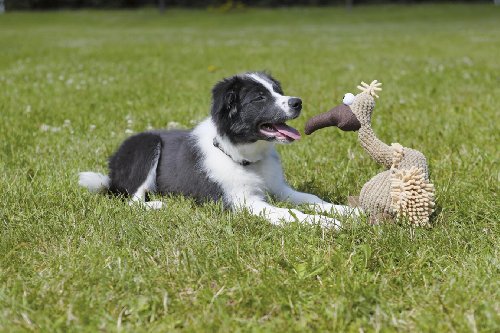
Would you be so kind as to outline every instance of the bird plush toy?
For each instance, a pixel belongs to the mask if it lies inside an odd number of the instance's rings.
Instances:
[[[371,116],[376,103],[374,97],[378,98],[377,91],[382,91],[381,84],[375,80],[370,84],[362,83],[358,88],[362,91],[358,95],[346,94],[343,99],[343,103],[327,112],[313,117],[306,123],[305,132],[308,135],[321,128],[335,126],[345,131],[358,131],[358,138],[361,145],[368,154],[378,163],[384,166],[386,170],[378,174],[367,182],[362,188],[359,197],[356,201],[363,210],[369,214],[371,223],[376,223],[382,220],[401,218],[408,221],[413,225],[422,226],[429,226],[429,218],[434,208],[434,186],[429,181],[429,174],[426,158],[421,152],[403,146],[397,143],[387,145],[376,137],[371,127]]]

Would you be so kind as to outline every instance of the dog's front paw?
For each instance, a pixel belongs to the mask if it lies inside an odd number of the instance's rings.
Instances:
[[[285,223],[295,222],[304,223],[314,225],[318,225],[324,228],[333,229],[339,229],[341,226],[341,222],[333,218],[328,217],[321,215],[314,215],[306,214],[295,209],[284,209],[269,216],[271,221],[274,224],[278,224],[281,222],[287,222]],[[276,222],[275,218],[280,222]]]
[[[319,224],[324,228],[334,229],[337,230],[341,228],[342,226],[341,222],[333,218],[325,217],[326,216],[321,216],[319,220]]]
[[[336,205],[329,203],[324,202],[326,203],[320,203],[310,204],[309,207],[313,210],[318,213],[328,213],[346,216],[358,217],[362,212],[359,208],[353,208],[348,206],[340,205]]]
[[[314,215],[306,214],[298,210],[294,209],[278,208],[274,208],[261,213],[262,216],[269,220],[272,224],[277,225],[283,225],[283,223],[297,222],[301,223],[305,223],[313,225],[319,225],[324,228],[337,229],[341,228],[341,223],[336,219],[321,215]]]
[[[305,219],[305,214],[297,210],[293,209],[276,208],[269,211],[267,211],[262,214],[261,215],[268,219],[272,224],[277,225],[281,225],[283,222],[288,223],[297,221],[300,222]]]
[[[321,215],[307,215],[307,217],[305,221],[304,222],[321,226],[322,228],[339,230],[342,227],[341,222],[333,218],[328,217]]]

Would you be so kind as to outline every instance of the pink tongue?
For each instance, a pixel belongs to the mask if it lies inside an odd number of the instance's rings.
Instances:
[[[301,135],[300,134],[296,129],[289,126],[285,124],[273,124],[273,127],[280,133],[294,140],[296,140],[300,139]]]

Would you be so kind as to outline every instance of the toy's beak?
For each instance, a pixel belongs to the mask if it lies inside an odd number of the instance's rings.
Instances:
[[[329,111],[325,113],[316,116],[308,120],[305,127],[305,134],[308,135],[319,129],[326,127],[335,126],[344,131],[356,131],[360,129],[361,125],[359,121],[354,114],[349,106],[344,104],[335,107]]]

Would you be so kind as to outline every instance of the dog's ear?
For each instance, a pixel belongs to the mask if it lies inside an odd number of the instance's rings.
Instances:
[[[223,118],[227,117],[230,118],[238,111],[237,106],[239,97],[239,93],[241,85],[241,79],[236,76],[224,79],[216,84],[212,90],[212,116],[218,118]]]
[[[231,110],[234,109],[235,109],[235,104],[237,97],[236,93],[234,90],[230,90],[228,91],[227,91],[224,98],[225,98],[225,107],[231,114]]]

